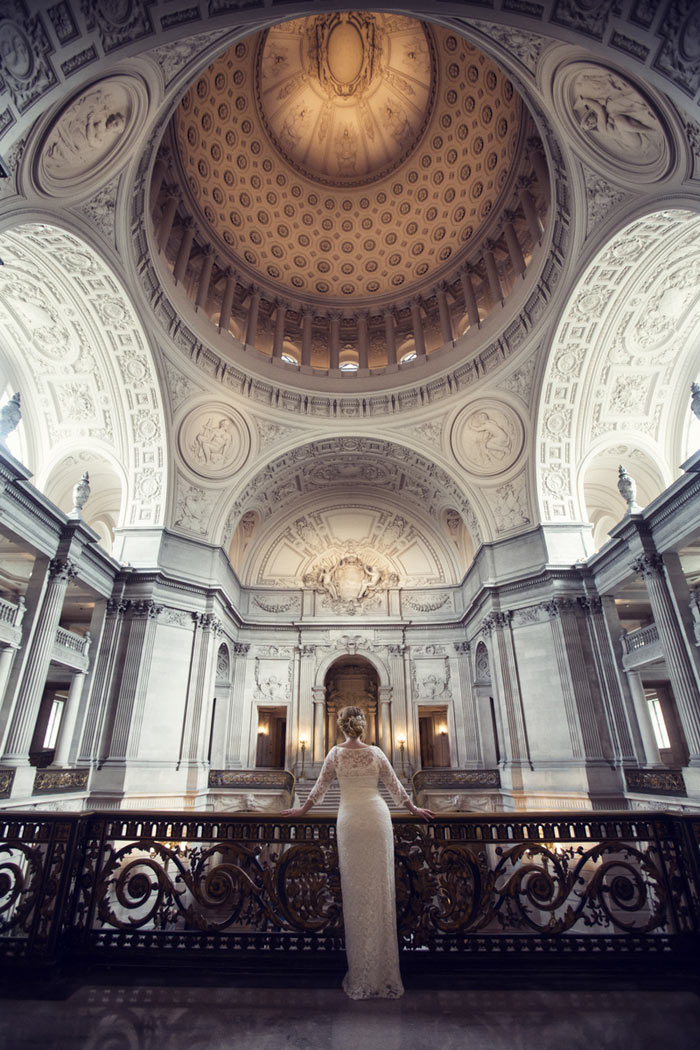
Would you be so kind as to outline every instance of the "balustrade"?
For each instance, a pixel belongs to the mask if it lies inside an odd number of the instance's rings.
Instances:
[[[625,655],[659,642],[659,636],[656,624],[652,624],[645,627],[623,634],[621,638],[623,653]]]
[[[290,821],[271,814],[252,816],[111,812],[80,814],[7,813],[0,823],[2,860],[0,950],[6,959],[104,961],[127,958],[130,966],[153,962],[153,950],[168,951],[168,965],[224,955],[231,967],[272,966],[275,953],[326,956],[343,948],[343,928],[334,821],[323,816]],[[428,971],[441,956],[450,964],[496,952],[501,959],[572,957],[597,969],[607,957],[619,965],[651,953],[671,959],[695,954],[700,946],[700,816],[658,813],[558,813],[437,818],[429,825],[394,817],[399,944],[404,957]]]

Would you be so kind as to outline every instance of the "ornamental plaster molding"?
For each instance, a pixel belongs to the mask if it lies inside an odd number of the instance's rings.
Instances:
[[[497,52],[499,58],[509,66],[514,58],[521,68],[519,72],[525,71],[534,79],[542,54],[553,45],[552,41],[523,29],[469,19],[461,22],[469,32],[476,30],[474,36],[475,42],[492,52]],[[499,45],[495,49],[493,43]]]
[[[216,30],[200,33],[187,39],[173,41],[154,48],[146,55],[157,63],[162,75],[165,86],[169,87],[174,80],[185,70],[196,65],[199,57],[205,55],[214,44],[228,36],[228,31]],[[164,28],[169,28],[174,24],[171,20]],[[180,13],[174,12],[175,18]]]
[[[450,439],[453,455],[460,465],[473,475],[484,477],[494,477],[507,471],[517,460],[523,449],[525,432],[523,424],[517,412],[505,402],[485,398],[465,406],[458,414],[452,425]]]
[[[184,462],[194,474],[207,479],[221,480],[230,478],[244,466],[250,451],[250,434],[245,421],[241,415],[227,404],[207,400],[206,405],[195,405],[181,421],[178,430],[178,448]]]
[[[676,456],[677,450],[668,448],[667,436],[674,423],[671,410],[674,375],[686,347],[692,345],[700,328],[700,250],[697,245],[700,222],[693,212],[658,212],[631,223],[607,244],[586,269],[573,290],[553,340],[543,384],[538,427],[538,492],[543,520],[582,520],[578,471],[594,441],[610,435],[610,446],[624,443],[633,448],[636,433]],[[663,469],[674,472],[676,459]]]
[[[80,238],[45,224],[28,224],[3,233],[3,257],[7,265],[0,269],[0,316],[9,353],[18,357],[17,366],[25,391],[31,392],[46,421],[46,436],[51,446],[73,452],[75,443],[93,442],[110,451],[126,470],[131,498],[128,519],[120,525],[158,525],[163,519],[167,450],[164,443],[165,425],[158,380],[147,338],[120,283],[99,256]],[[30,349],[37,366],[27,373],[22,363]],[[38,451],[40,463],[52,460],[49,445]]]

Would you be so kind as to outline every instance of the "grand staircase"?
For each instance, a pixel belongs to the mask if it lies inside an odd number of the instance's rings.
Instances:
[[[317,813],[332,812],[337,812],[340,800],[340,788],[336,781],[328,790],[321,804],[315,807],[313,812]],[[310,792],[314,782],[310,780],[301,782],[297,781],[295,789],[295,805],[303,805]],[[404,807],[396,804],[384,785],[379,784],[379,793],[386,802],[390,810],[394,812],[405,812]]]

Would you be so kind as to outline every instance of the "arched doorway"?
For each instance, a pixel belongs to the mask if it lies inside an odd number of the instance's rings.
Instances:
[[[342,742],[344,738],[337,726],[337,712],[345,706],[356,706],[362,710],[367,722],[367,729],[364,740],[369,744],[377,744],[379,738],[378,725],[378,705],[379,675],[368,659],[355,655],[348,655],[338,658],[327,671],[324,684],[326,689],[326,740],[328,749],[336,743]]]

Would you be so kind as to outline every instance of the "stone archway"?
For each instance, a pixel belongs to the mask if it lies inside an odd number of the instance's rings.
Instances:
[[[367,722],[367,730],[364,739],[367,744],[378,744],[380,736],[379,715],[379,692],[380,680],[376,669],[367,658],[355,654],[340,656],[328,669],[325,676],[326,699],[325,708],[325,732],[327,748],[344,739],[343,734],[337,729],[337,712],[345,706],[356,706],[362,710]]]

